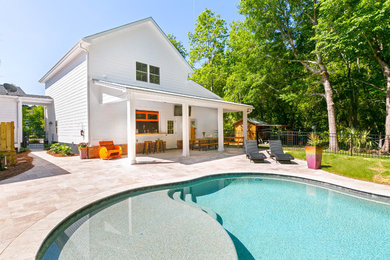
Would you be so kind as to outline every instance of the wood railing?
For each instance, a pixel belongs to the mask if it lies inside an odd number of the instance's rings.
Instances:
[[[244,137],[224,137],[224,144],[226,145],[230,145],[240,147],[242,147],[244,143]]]

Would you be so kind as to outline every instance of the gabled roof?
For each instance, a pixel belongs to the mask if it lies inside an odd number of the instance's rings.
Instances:
[[[19,87],[11,84],[3,83],[5,84],[0,84],[0,96],[5,96],[22,97],[41,98],[52,99],[48,96],[40,95],[27,94]]]
[[[70,50],[49,70],[39,81],[40,83],[44,83],[53,75],[58,71],[64,67],[70,60],[86,50],[86,47],[92,43],[92,41],[101,37],[124,30],[128,29],[135,26],[146,23],[150,23],[154,25],[158,30],[160,32],[160,36],[164,38],[164,39],[173,49],[178,57],[187,68],[193,73],[193,70],[189,63],[186,60],[180,53],[177,49],[171,42],[166,35],[152,17],[147,18],[143,19],[133,22],[117,27],[94,34],[84,37],[73,46],[71,50]]]

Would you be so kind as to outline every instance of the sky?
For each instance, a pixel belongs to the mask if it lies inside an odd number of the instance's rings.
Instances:
[[[197,16],[207,8],[220,15],[229,24],[234,21],[244,19],[238,12],[239,0],[129,0],[125,1],[113,0],[88,0],[83,1],[71,0],[0,0],[0,83],[11,83],[21,87],[27,94],[44,94],[44,85],[37,81],[56,64],[77,41],[86,36],[148,17],[152,17],[166,34],[172,34],[183,43],[188,51],[188,32],[194,31]]]

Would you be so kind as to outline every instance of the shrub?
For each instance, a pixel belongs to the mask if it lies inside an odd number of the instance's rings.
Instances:
[[[50,151],[51,151],[58,154],[69,155],[71,154],[71,149],[68,145],[64,144],[55,143],[50,146]]]
[[[51,151],[55,153],[59,153],[59,148],[60,144],[58,143],[53,143],[50,147],[50,151]]]
[[[5,157],[5,155],[1,154],[0,155],[0,171],[2,171],[6,169],[4,163],[3,165],[3,160]]]
[[[21,153],[26,152],[31,150],[29,148],[21,147],[20,147],[18,152]]]

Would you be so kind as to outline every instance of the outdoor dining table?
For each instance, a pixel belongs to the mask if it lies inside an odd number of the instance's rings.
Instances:
[[[192,150],[197,149],[201,150],[203,148],[208,149],[212,148],[216,149],[216,148],[218,145],[218,138],[203,138],[199,139],[191,139],[190,142],[190,146]]]

